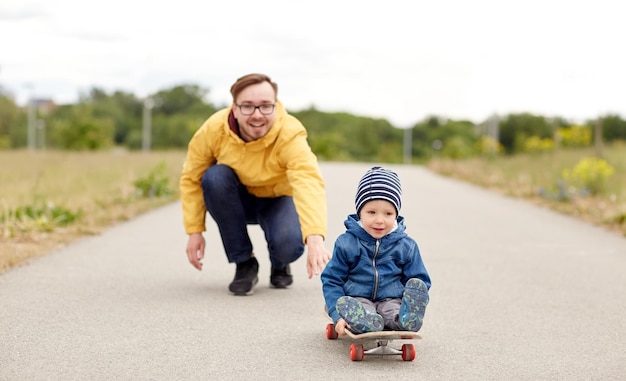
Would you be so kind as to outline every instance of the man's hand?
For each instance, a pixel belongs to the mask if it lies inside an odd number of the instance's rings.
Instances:
[[[192,266],[199,270],[202,270],[202,262],[201,262],[204,257],[205,245],[205,241],[202,233],[190,233],[189,236],[186,251],[188,259]]]
[[[307,270],[309,279],[311,279],[313,275],[319,275],[331,258],[331,254],[324,245],[324,241],[322,235],[311,235],[306,238],[307,252]]]

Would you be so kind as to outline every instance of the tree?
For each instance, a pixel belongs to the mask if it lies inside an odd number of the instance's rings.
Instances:
[[[215,110],[207,110],[207,105],[204,100],[208,93],[208,90],[192,84],[186,84],[173,87],[169,89],[162,90],[151,96],[155,106],[154,111],[168,116],[181,113],[190,114],[199,113],[208,116],[207,111],[213,111]]]
[[[554,128],[545,117],[533,115],[529,113],[522,113],[520,114],[510,114],[501,120],[499,126],[499,140],[504,148],[506,153],[514,153],[523,150],[524,143],[527,138],[534,136],[540,138],[553,138],[553,132]]]
[[[95,150],[107,148],[113,145],[114,125],[113,119],[104,117],[96,117],[94,114],[94,105],[82,103],[75,106],[60,107],[51,120],[50,137],[51,143],[58,148],[72,150]]]
[[[310,144],[314,153],[321,153],[326,160],[344,160],[402,162],[402,154],[403,131],[394,127],[386,120],[355,116],[347,113],[324,113],[310,107],[310,109],[291,113],[299,119],[307,129]]]
[[[412,136],[413,138],[413,155],[419,157],[431,157],[434,149],[441,150],[442,155],[454,158],[460,158],[470,156],[475,152],[475,146],[478,139],[475,132],[473,123],[466,121],[456,121],[442,118],[435,116],[430,116],[423,121],[413,126]]]
[[[26,137],[26,124],[24,114],[18,107],[13,100],[6,96],[0,95],[0,149],[4,149],[13,148],[25,143]]]
[[[97,118],[104,118],[111,119],[114,124],[114,134],[113,138],[114,144],[119,145],[125,144],[131,131],[137,130],[141,131],[142,126],[141,121],[143,106],[143,101],[139,99],[133,94],[120,91],[116,91],[111,95],[98,88],[92,88],[88,94],[81,97],[79,102],[92,105],[93,109],[93,116]]]
[[[610,142],[618,140],[626,141],[626,121],[622,120],[618,115],[607,115],[601,119],[603,139],[607,142]]]

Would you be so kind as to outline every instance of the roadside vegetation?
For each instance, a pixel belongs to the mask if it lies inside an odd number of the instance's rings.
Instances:
[[[626,237],[626,145],[617,144],[604,150],[604,159],[596,159],[594,150],[589,148],[570,149],[540,154],[521,154],[491,159],[477,157],[460,160],[454,160],[446,158],[435,158],[426,165],[429,169],[440,174],[469,182],[508,196],[524,199],[528,201],[583,220]]]
[[[19,150],[15,151],[0,151],[0,244],[0,272],[40,255],[44,254],[82,237],[100,233],[104,228],[132,218],[151,209],[178,199],[178,180],[185,153],[180,150],[148,153],[122,151],[88,152],[38,151]]]

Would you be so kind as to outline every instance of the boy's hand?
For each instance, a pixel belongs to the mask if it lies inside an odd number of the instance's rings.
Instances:
[[[335,330],[339,336],[345,336],[346,334],[346,329],[348,326],[347,322],[343,319],[339,319],[335,325]]]

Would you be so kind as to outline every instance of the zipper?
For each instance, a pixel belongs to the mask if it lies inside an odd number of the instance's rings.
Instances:
[[[379,274],[376,263],[376,259],[379,251],[379,240],[376,240],[375,250],[374,253],[373,257],[372,262],[374,273],[374,288],[372,298],[375,302],[377,294],[379,285]]]

